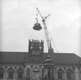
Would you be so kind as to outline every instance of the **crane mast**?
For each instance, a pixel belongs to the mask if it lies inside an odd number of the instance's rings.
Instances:
[[[49,35],[46,24],[46,19],[49,18],[47,17],[51,15],[49,15],[45,17],[42,16],[38,8],[36,8],[36,9],[42,20],[43,26],[44,24],[44,29],[46,40],[48,48],[48,52],[51,51],[53,51],[52,44],[51,46],[51,41],[49,37]]]
[[[45,19],[43,19],[42,22],[43,22],[45,35],[48,47],[48,49],[52,48],[51,43],[51,39],[50,41],[49,36],[47,28],[45,21]]]

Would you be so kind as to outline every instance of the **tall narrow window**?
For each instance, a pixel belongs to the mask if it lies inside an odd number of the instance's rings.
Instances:
[[[8,79],[13,79],[14,77],[14,70],[11,68],[9,68],[8,71]]]
[[[17,71],[17,78],[18,80],[22,80],[23,78],[23,69],[21,68],[20,67]]]
[[[68,69],[67,72],[67,80],[72,80],[73,71],[70,69]]]
[[[0,68],[0,79],[3,79],[4,75],[4,69],[2,68]]]
[[[30,80],[30,70],[31,69],[27,68],[26,75],[26,80]]]
[[[52,68],[50,71],[51,76],[51,80],[54,80],[54,70]]]
[[[63,71],[64,70],[60,69],[58,71],[58,80],[63,80]]]
[[[43,80],[47,80],[48,78],[48,70],[44,68],[42,71],[42,76]]]
[[[48,80],[52,79],[51,78],[50,69],[48,69]]]

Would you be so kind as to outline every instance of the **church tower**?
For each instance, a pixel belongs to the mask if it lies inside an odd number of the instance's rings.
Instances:
[[[44,43],[41,39],[41,41],[37,40],[29,40],[29,54],[32,55],[41,55],[44,51]]]

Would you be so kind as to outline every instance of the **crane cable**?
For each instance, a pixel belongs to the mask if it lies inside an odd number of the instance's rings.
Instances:
[[[42,16],[38,8],[36,8],[36,9],[42,20],[42,22],[44,26],[45,35],[47,43],[48,49],[51,48],[51,43],[50,42],[52,41],[50,41],[48,32],[47,27],[45,21],[46,20],[48,16],[51,16],[49,15],[48,15],[45,17]]]

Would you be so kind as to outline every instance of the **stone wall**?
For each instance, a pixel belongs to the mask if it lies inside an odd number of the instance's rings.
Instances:
[[[76,66],[69,65],[65,66],[67,65],[48,65],[50,66],[46,65],[18,65],[9,64],[5,65],[0,65],[0,80],[81,80],[81,71],[80,67]]]

